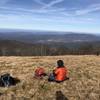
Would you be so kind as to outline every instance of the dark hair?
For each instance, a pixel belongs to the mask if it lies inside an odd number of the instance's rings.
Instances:
[[[64,63],[63,60],[58,60],[57,63],[58,67],[64,67]]]

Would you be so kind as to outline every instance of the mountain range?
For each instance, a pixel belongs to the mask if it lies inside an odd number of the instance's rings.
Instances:
[[[48,32],[44,31],[7,31],[9,32],[5,31],[0,31],[0,40],[14,40],[26,43],[45,43],[43,44],[48,43],[68,43],[83,42],[87,42],[100,41],[100,37],[99,35],[89,34],[82,33],[66,32],[52,32],[46,31]]]

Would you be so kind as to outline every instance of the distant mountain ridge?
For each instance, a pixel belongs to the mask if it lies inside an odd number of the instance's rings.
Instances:
[[[65,32],[56,32],[36,31],[30,32],[32,31],[27,32],[29,31],[24,32],[26,31],[18,31],[12,32],[14,31],[8,32],[10,31],[6,32],[2,31],[4,32],[0,32],[0,39],[3,40],[14,40],[27,43],[63,43],[78,42],[87,42],[100,41],[100,37],[99,35],[97,36],[98,35],[88,34],[81,33]]]

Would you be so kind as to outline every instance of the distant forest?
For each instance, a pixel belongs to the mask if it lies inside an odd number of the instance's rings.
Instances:
[[[12,40],[0,40],[0,56],[49,56],[64,55],[94,55],[92,54],[97,55],[99,55],[100,53],[100,42],[83,42],[67,43],[50,43],[46,44],[38,43],[30,44],[32,43],[25,43]]]

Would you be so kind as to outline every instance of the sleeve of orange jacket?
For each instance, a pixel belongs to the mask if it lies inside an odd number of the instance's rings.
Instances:
[[[54,72],[56,76],[59,72],[59,70],[57,69],[55,69],[55,72]]]

